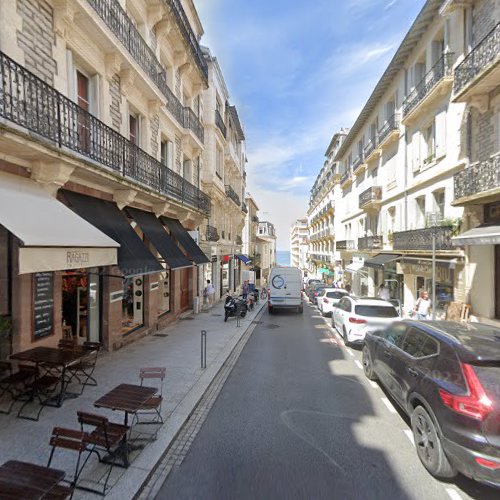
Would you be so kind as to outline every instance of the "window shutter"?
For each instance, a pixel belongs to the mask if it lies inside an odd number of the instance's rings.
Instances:
[[[435,120],[435,129],[436,151],[436,159],[446,155],[446,110],[442,110],[436,117]]]
[[[420,137],[421,135],[418,131],[413,134],[412,141],[412,171],[415,172],[419,170],[420,168]]]

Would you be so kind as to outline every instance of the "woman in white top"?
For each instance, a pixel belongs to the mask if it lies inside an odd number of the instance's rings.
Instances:
[[[415,305],[414,311],[416,314],[418,320],[424,320],[428,319],[430,314],[431,308],[431,302],[429,299],[428,292],[424,290],[421,293],[420,297],[417,301]]]

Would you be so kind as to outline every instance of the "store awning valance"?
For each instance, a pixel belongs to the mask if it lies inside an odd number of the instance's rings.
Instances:
[[[364,262],[360,261],[355,261],[345,267],[345,272],[354,273],[360,273],[360,271],[364,266]]]
[[[182,225],[179,220],[167,217],[162,217],[161,219],[169,229],[171,233],[183,249],[188,258],[195,262],[197,264],[203,264],[211,262]]]
[[[452,243],[454,246],[475,245],[500,245],[500,225],[481,225],[477,227],[469,230],[456,237],[452,237]]]
[[[192,263],[188,259],[166,231],[159,219],[154,214],[138,209],[129,207],[126,209],[139,225],[141,229],[157,250],[171,269],[176,269],[188,267],[192,267]]]
[[[236,257],[242,262],[246,265],[248,265],[251,263],[251,259],[245,255],[241,254],[236,254]]]
[[[381,253],[376,255],[372,258],[365,260],[364,265],[367,267],[379,268],[383,269],[386,264],[397,260],[402,256],[399,254],[387,254]]]
[[[163,271],[163,267],[145,245],[139,236],[132,227],[124,213],[119,209],[115,203],[64,190],[62,191],[71,209],[90,223],[121,244],[118,250],[118,265],[124,277],[148,274]]]
[[[69,209],[46,191],[42,186],[33,180],[10,174],[0,172],[0,224],[20,240],[19,256],[19,274],[75,269],[112,265],[116,264],[118,243]]]
[[[414,266],[419,266],[428,267],[432,265],[432,258],[410,257],[402,257],[402,264],[410,264]],[[457,259],[439,259],[435,258],[436,267],[452,269],[456,269],[455,268],[458,262]]]

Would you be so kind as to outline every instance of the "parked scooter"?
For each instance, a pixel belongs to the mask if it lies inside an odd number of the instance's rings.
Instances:
[[[243,318],[245,317],[248,309],[247,305],[243,299],[234,297],[228,292],[225,300],[224,311],[225,309],[224,322],[226,322],[229,317],[236,317],[238,313],[240,317]]]
[[[259,291],[258,289],[254,289],[253,294],[254,298],[254,302],[256,305],[259,301]]]
[[[248,308],[249,310],[253,310],[254,306],[254,294],[252,293],[248,293],[247,298],[247,302]]]

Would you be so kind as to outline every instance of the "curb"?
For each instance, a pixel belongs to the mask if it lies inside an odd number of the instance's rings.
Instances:
[[[157,439],[148,445],[146,449],[130,466],[125,474],[112,489],[106,498],[120,500],[127,498],[139,499],[142,492],[153,477],[157,468],[182,430],[185,424],[192,415],[213,381],[224,367],[226,361],[237,347],[241,339],[250,329],[255,328],[256,324],[250,323],[247,327],[237,330],[235,334],[206,369],[181,402],[168,418],[163,426],[158,432]],[[252,319],[253,322],[264,313],[267,301],[255,305],[255,315]]]

